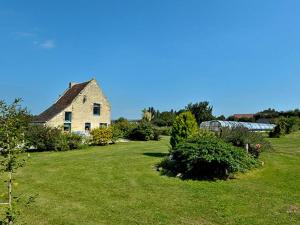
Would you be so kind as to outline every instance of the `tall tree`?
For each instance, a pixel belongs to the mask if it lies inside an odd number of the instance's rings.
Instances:
[[[192,103],[191,103],[186,106],[186,110],[190,111],[195,117],[198,124],[199,126],[202,122],[207,121],[215,119],[214,118],[213,114],[212,116],[213,107],[209,105],[209,102],[205,101],[204,102]]]

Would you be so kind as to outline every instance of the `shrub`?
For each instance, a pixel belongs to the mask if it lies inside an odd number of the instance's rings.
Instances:
[[[169,123],[163,119],[161,118],[154,118],[151,122],[156,126],[161,127],[165,127],[169,125]]]
[[[276,126],[274,129],[274,130],[269,133],[269,137],[274,138],[274,137],[278,138],[283,135],[288,134],[289,134],[298,130],[299,130],[299,118],[295,118],[295,117],[290,118],[280,117],[276,122],[277,125]]]
[[[112,140],[114,143],[119,139],[124,137],[124,135],[120,128],[118,126],[112,125],[111,124],[112,134]]]
[[[39,151],[48,151],[52,150],[56,151],[65,150],[66,146],[62,137],[61,136],[61,130],[57,128],[53,128],[41,125],[31,125],[25,134],[26,142],[27,149],[32,148],[33,148]]]
[[[289,119],[285,118],[282,117],[280,118],[276,121],[276,126],[273,131],[270,132],[269,136],[272,137],[279,137],[288,133],[289,131],[288,132],[289,128],[288,127],[289,125],[287,120]]]
[[[154,129],[154,135],[153,140],[157,141],[161,140],[161,137],[159,131],[156,129]]]
[[[157,127],[155,128],[159,133],[161,135],[168,136],[172,135],[171,134],[172,127]]]
[[[83,147],[84,145],[83,141],[83,137],[81,135],[73,133],[63,133],[62,135],[64,136],[67,142],[68,146],[70,150],[77,149],[79,149]]]
[[[198,128],[197,122],[195,118],[191,112],[183,112],[177,116],[172,128],[171,135],[170,143],[173,149],[174,148],[175,148],[177,144],[184,140],[193,136],[197,133],[199,129]]]
[[[199,129],[198,131],[194,136],[195,138],[199,137],[197,138],[215,138],[216,136],[217,135],[213,132],[206,129]]]
[[[129,139],[134,140],[146,141],[153,140],[158,140],[160,139],[160,135],[158,130],[154,128],[154,126],[149,122],[141,121],[137,127],[133,129],[129,135]]]
[[[270,142],[267,141],[261,133],[253,132],[252,132],[247,129],[243,127],[236,127],[231,129],[227,128],[221,130],[223,131],[220,134],[220,138],[224,140],[225,142],[232,143],[234,146],[241,147],[245,148],[246,144],[249,144],[249,151],[253,156],[258,157],[260,152],[264,150],[267,150],[272,148]]]
[[[79,135],[71,133],[64,133],[61,129],[40,125],[30,125],[25,134],[26,144],[27,151],[31,150],[31,151],[35,150],[40,151],[64,151],[68,150],[77,149],[82,146],[82,137]]]
[[[91,134],[92,138],[92,144],[97,145],[107,145],[112,141],[113,137],[113,132],[111,127],[107,127],[109,128],[96,128],[92,130],[90,134]]]
[[[165,158],[158,166],[158,167],[162,168],[162,172],[169,175],[179,175],[183,178],[202,179],[227,178],[237,172],[244,172],[259,165],[259,162],[250,155],[246,153],[243,149],[236,147],[217,138],[204,138],[199,137],[188,139],[179,143],[176,148],[170,151],[170,156]]]
[[[276,125],[276,126],[273,130],[269,132],[269,137],[272,138],[278,138],[282,135],[283,135],[282,129],[281,129],[280,125]]]
[[[134,123],[129,122],[127,119],[123,118],[120,118],[114,122],[113,125],[113,129],[115,133],[114,135],[118,137],[119,138],[128,138],[130,133],[131,133],[133,129],[137,127],[138,126]]]
[[[57,148],[56,147],[55,151],[66,151],[71,150],[68,142],[68,138],[66,134],[62,132],[61,132],[58,137]]]

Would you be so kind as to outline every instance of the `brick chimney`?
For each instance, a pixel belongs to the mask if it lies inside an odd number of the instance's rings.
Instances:
[[[69,89],[73,87],[73,86],[77,84],[78,83],[73,82],[69,82]]]

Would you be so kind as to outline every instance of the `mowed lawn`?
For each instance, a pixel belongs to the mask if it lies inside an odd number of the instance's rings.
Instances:
[[[272,140],[275,151],[263,153],[262,159],[265,163],[264,167],[246,174],[240,175],[235,179],[227,181],[183,181],[179,179],[159,175],[154,166],[168,151],[169,146],[167,137],[158,142],[137,142],[125,143],[104,147],[93,147],[83,150],[64,152],[48,152],[31,154],[31,158],[25,167],[20,169],[16,177],[17,184],[14,188],[18,194],[37,195],[35,201],[22,209],[22,213],[18,218],[20,224],[40,225],[45,224],[59,225],[64,224],[103,224],[107,225],[126,224],[239,224],[243,225],[248,224],[270,225],[279,224],[300,224],[300,132],[282,138]]]

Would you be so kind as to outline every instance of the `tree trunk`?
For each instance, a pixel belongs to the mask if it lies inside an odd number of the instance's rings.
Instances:
[[[9,174],[8,189],[8,198],[9,198],[8,200],[10,213],[12,213],[12,172],[10,169]],[[10,216],[9,217],[9,225],[12,225],[13,223],[12,219],[12,215]],[[10,158],[10,153],[9,156],[9,161],[11,157]]]

